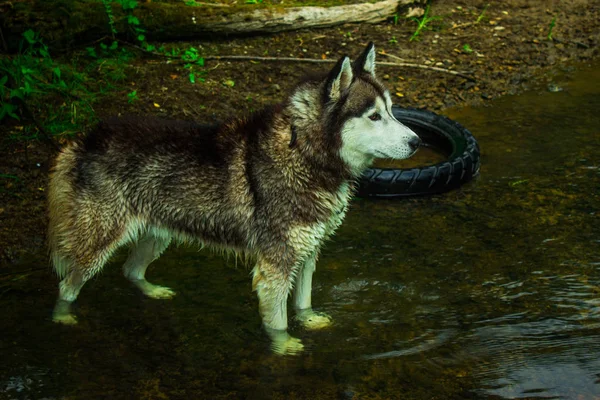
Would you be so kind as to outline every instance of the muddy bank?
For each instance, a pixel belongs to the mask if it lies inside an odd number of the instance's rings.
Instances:
[[[378,72],[393,94],[394,101],[403,106],[424,108],[443,113],[446,108],[470,104],[484,104],[491,99],[528,90],[557,90],[575,66],[597,57],[600,34],[600,2],[589,0],[568,1],[549,4],[526,0],[491,2],[479,24],[475,22],[482,13],[487,1],[455,1],[433,2],[430,15],[441,16],[415,41],[408,40],[416,27],[415,22],[402,20],[374,25],[351,25],[321,30],[309,30],[248,38],[220,39],[192,43],[205,56],[234,55],[335,59],[345,54],[356,55],[368,41],[374,41],[378,49],[408,62],[471,73],[473,80],[438,71],[380,66]],[[130,60],[122,90],[106,94],[94,108],[99,117],[120,114],[153,114],[171,118],[192,119],[211,122],[254,110],[264,105],[282,100],[300,78],[307,73],[326,70],[330,65],[288,62],[208,61],[202,82],[191,84],[183,65],[145,56]],[[14,141],[9,136],[23,129],[23,124],[9,123],[1,127],[0,188],[0,265],[15,263],[44,247],[45,221],[45,190],[49,158],[53,156],[53,149],[43,141]],[[137,90],[137,100],[130,103],[126,95],[132,90]],[[547,38],[552,19],[557,22],[552,31],[553,41]],[[379,61],[395,61],[380,55]],[[171,43],[166,46],[184,45]]]

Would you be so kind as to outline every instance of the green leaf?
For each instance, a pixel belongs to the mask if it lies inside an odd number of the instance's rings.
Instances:
[[[121,3],[123,10],[132,10],[136,8],[137,6],[137,1],[133,0],[120,0],[119,2]]]
[[[113,41],[110,47],[108,48],[112,51],[116,50],[118,47],[118,43],[117,41]]]
[[[36,42],[35,37],[35,33],[31,28],[23,33],[24,38],[31,44],[33,44]]]
[[[189,77],[189,79],[191,83],[195,83],[196,82],[195,79],[195,74],[192,72],[190,72]]]
[[[96,51],[97,50],[93,47],[86,47],[86,51],[87,51],[89,56],[92,57],[96,58],[98,57]]]
[[[204,58],[200,57],[202,58],[200,58],[195,62],[200,66],[204,66],[204,62],[205,62]]]
[[[3,76],[0,80],[0,86],[5,86],[8,80],[8,75]]]
[[[147,45],[146,48],[147,51],[151,52],[155,50],[157,48],[153,45]]]
[[[138,35],[137,39],[139,40],[137,41],[143,42],[145,39],[145,35],[141,34],[139,35]]]
[[[4,103],[0,109],[0,120],[1,120],[7,115],[15,119],[20,120],[20,119],[14,112],[17,108],[17,107],[9,103]]]
[[[132,15],[128,15],[128,24],[133,25],[140,25],[140,21],[139,20],[136,16]]]
[[[133,101],[138,99],[137,94],[137,90],[135,90],[127,94],[128,99],[128,103],[133,103]]]
[[[59,80],[61,77],[61,71],[59,67],[56,67],[52,69],[53,72]]]
[[[26,80],[24,83],[23,92],[24,94],[28,95],[32,93],[34,91],[29,82],[29,81]]]
[[[11,89],[10,94],[10,98],[17,98],[21,100],[24,100],[24,96],[25,97],[21,88],[17,88],[19,89]]]
[[[107,50],[108,46],[106,44],[102,43],[99,44],[99,45],[102,50]]]

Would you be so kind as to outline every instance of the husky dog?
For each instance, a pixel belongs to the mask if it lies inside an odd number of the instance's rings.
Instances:
[[[311,303],[311,283],[320,246],[342,222],[353,192],[354,182],[375,158],[403,159],[413,155],[420,143],[418,136],[393,117],[389,92],[375,77],[375,49],[371,42],[352,64],[348,57],[342,57],[325,77],[301,83],[283,103],[215,127],[188,122],[134,117],[109,120],[101,123],[82,141],[68,146],[58,156],[49,181],[49,247],[54,268],[61,279],[53,320],[65,324],[77,323],[70,309],[85,282],[98,273],[117,248],[129,243],[130,254],[123,267],[124,275],[148,297],[168,300],[176,294],[173,290],[150,283],[144,278],[147,266],[164,251],[172,240],[195,243],[247,254],[255,261],[252,286],[258,295],[260,316],[277,354],[293,354],[301,352],[303,344],[287,334],[287,297],[293,292],[293,306],[298,320],[306,329],[320,329],[332,324],[331,316],[313,311]]]

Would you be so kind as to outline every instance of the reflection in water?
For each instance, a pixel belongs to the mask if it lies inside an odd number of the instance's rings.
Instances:
[[[255,295],[251,291],[248,270],[209,252],[186,248],[172,248],[150,268],[153,281],[176,289],[179,295],[170,302],[142,298],[120,275],[121,257],[99,278],[85,287],[77,305],[81,323],[75,328],[52,325],[49,318],[57,283],[48,271],[0,276],[0,305],[4,312],[0,333],[0,398],[142,398],[146,399],[217,398],[386,399],[537,398],[591,399],[600,397],[600,230],[597,211],[600,207],[600,138],[597,113],[600,108],[600,73],[590,70],[559,82],[564,91],[505,98],[494,102],[492,107],[459,109],[449,114],[478,136],[482,151],[481,177],[461,190],[429,198],[386,201],[357,200],[337,236],[324,249],[315,278],[314,305],[336,318],[331,330],[310,333],[291,326],[293,334],[302,338],[309,351],[297,358],[273,357],[260,326]],[[41,253],[36,263],[45,263]]]

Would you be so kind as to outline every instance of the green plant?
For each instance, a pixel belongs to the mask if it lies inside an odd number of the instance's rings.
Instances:
[[[553,40],[552,33],[553,29],[556,25],[556,17],[553,17],[553,18],[549,25],[549,30],[547,35],[547,39],[549,40]]]
[[[486,4],[484,8],[478,17],[475,22],[477,24],[481,22],[484,18],[484,16],[488,7],[489,7],[489,3],[487,4]]]
[[[248,4],[259,4],[263,2],[263,0],[246,0],[245,3]]]
[[[114,0],[120,4],[127,16],[127,24],[136,41],[139,42],[139,46],[145,51],[151,53],[155,53],[174,58],[179,58],[185,63],[183,67],[189,70],[189,79],[192,84],[196,82],[196,74],[203,75],[207,72],[205,71],[194,72],[194,66],[204,67],[204,59],[196,48],[192,47],[183,50],[174,47],[169,51],[165,50],[164,46],[157,48],[146,41],[146,30],[141,26],[141,22],[133,13],[138,4],[136,0]],[[105,11],[108,16],[111,29],[114,29],[112,10],[109,5],[113,0],[102,0],[105,5]],[[117,42],[113,42],[111,46],[107,48],[106,45],[100,44],[101,51],[112,50],[116,49]],[[88,47],[86,50],[91,57],[98,58],[98,53],[95,48]],[[187,0],[186,5],[199,5],[195,1]],[[262,2],[262,0],[253,0],[253,4],[257,4]],[[204,77],[198,77],[198,81],[205,81]],[[118,32],[112,31],[116,34]]]
[[[18,54],[0,59],[0,120],[8,118],[18,119],[27,118],[33,123],[24,125],[24,129],[13,134],[14,139],[25,140],[38,137],[40,132],[47,136],[77,133],[96,120],[93,104],[98,96],[114,88],[113,82],[125,77],[123,60],[127,58],[127,52],[118,46],[116,40],[111,44],[101,44],[96,48],[87,48],[88,59],[78,65],[79,54],[75,53],[66,61],[58,61],[52,58],[47,47],[37,33],[29,29],[23,35]],[[94,60],[90,63],[88,56],[93,56]],[[103,58],[109,55],[117,56],[112,58]]]
[[[114,38],[117,33],[117,32],[114,21],[114,15],[112,9],[112,0],[102,0],[103,5],[109,21],[109,26],[111,30],[112,37]]]
[[[411,36],[409,40],[410,41],[416,40],[423,30],[426,29],[429,23],[435,20],[442,19],[438,16],[431,17],[429,16],[430,6],[431,5],[427,4],[424,13],[420,19],[416,17],[411,17],[410,19],[418,24],[417,28]]]
[[[473,49],[471,48],[469,44],[464,44],[462,47],[463,52],[468,53],[466,54],[470,54],[473,53]]]
[[[390,38],[388,42],[391,44],[397,44],[398,42],[395,36],[392,36],[391,40]]]
[[[137,90],[135,90],[127,94],[128,99],[128,103],[133,103],[134,101],[140,99],[137,96]]]
[[[196,79],[195,66],[204,67],[204,58],[200,56],[199,52],[195,47],[191,47],[185,50],[181,56],[181,59],[186,62],[183,67],[189,70],[189,79],[191,83],[196,83]],[[205,80],[202,76],[197,79],[204,83]],[[202,75],[206,73],[204,70],[199,72]]]
[[[62,73],[60,67],[56,66],[50,56],[47,47],[39,38],[38,34],[32,30],[28,30],[22,34],[24,39],[20,43],[18,55],[12,59],[8,58],[0,60],[0,70],[3,75],[0,79],[0,121],[7,116],[16,119],[20,119],[17,113],[18,109],[23,107],[28,98],[34,94],[44,94],[51,90],[63,90],[67,88],[66,83],[61,78]],[[26,49],[23,48],[26,42]]]

